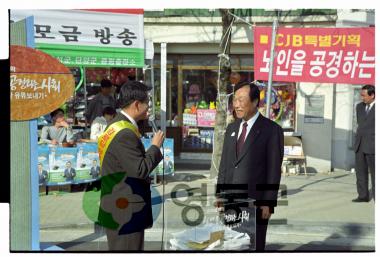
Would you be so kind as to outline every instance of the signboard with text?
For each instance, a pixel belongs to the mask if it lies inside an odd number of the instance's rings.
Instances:
[[[143,9],[119,9],[113,10],[11,10],[11,22],[19,20],[29,16],[34,16],[34,35],[37,48],[59,59],[63,64],[73,66],[102,66],[125,67],[143,67],[144,63],[144,46],[143,23]]]
[[[45,53],[28,47],[12,45],[10,59],[10,89],[11,111],[11,120],[29,120],[34,119],[53,111],[64,103],[67,99],[73,95],[74,89],[74,79],[69,69],[62,64],[56,59]]]
[[[375,28],[371,27],[359,28],[278,28],[276,37],[275,56],[273,70],[273,81],[304,82],[331,83],[366,84],[375,84]],[[269,70],[271,38],[272,31],[271,27],[254,27],[254,68],[256,80],[268,80]]]
[[[197,125],[203,127],[213,127],[215,126],[216,110],[217,109],[198,109],[197,112]]]

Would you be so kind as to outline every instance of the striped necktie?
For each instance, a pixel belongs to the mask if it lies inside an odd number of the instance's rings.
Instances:
[[[247,126],[248,126],[247,122],[245,122],[243,123],[243,127],[240,137],[238,138],[237,147],[237,156],[239,156],[244,144],[245,139],[247,130]]]
[[[370,110],[370,104],[366,104],[366,114],[367,116]]]

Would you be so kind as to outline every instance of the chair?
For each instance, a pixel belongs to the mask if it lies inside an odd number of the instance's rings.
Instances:
[[[293,136],[285,136],[284,139],[284,157],[283,159],[284,163],[289,162],[297,163],[298,165],[303,164],[304,174],[307,175],[306,162],[306,157],[303,150],[303,146],[301,138]]]

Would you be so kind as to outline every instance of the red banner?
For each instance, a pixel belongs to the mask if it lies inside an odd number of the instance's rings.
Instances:
[[[375,84],[375,28],[371,27],[363,28],[279,28],[277,32],[275,50],[276,54],[273,67],[273,81],[306,82],[331,83],[364,84]],[[254,27],[254,65],[255,79],[268,81],[269,72],[270,52],[272,27]]]

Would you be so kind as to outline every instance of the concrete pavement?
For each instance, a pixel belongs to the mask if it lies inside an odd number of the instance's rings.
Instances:
[[[301,175],[282,176],[282,195],[279,199],[279,205],[272,216],[267,237],[267,251],[373,251],[375,245],[374,230],[374,201],[366,203],[354,203],[350,201],[356,196],[355,174],[344,171],[337,171],[329,174]],[[40,199],[40,228],[40,241],[48,245],[54,244],[68,251],[107,251],[106,239],[101,229],[95,231],[93,223],[86,215],[83,209],[83,191],[74,193],[69,193],[42,195]],[[187,228],[181,216],[184,208],[172,202],[173,188],[180,184],[188,186],[195,196],[205,192],[209,195],[213,195],[215,180],[208,179],[208,170],[182,170],[174,176],[167,178],[168,184],[153,187],[161,194],[165,192],[164,212],[161,205],[157,205],[154,211],[159,214],[152,228],[146,231],[145,244],[145,250],[161,251],[161,240],[163,235],[165,241],[170,237],[170,233]],[[203,208],[206,217],[211,217],[216,214],[211,202],[198,202],[204,204]],[[180,201],[186,199],[186,191],[177,191],[176,195]],[[188,213],[188,217],[197,217],[198,213]]]

